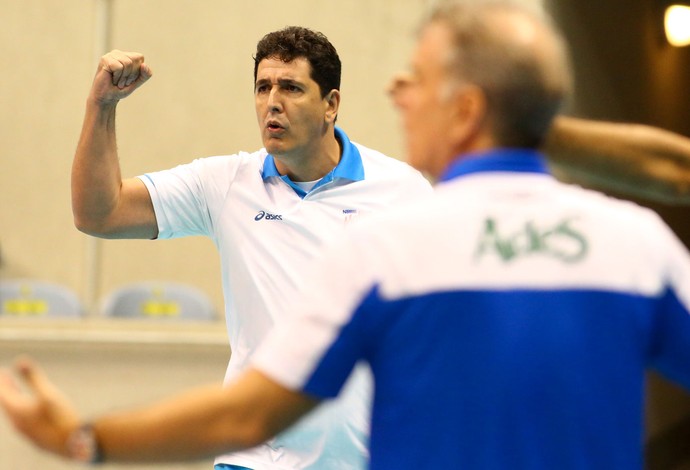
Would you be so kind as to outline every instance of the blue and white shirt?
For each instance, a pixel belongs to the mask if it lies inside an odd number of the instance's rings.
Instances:
[[[517,150],[500,150],[459,159],[449,168],[431,199],[352,227],[347,237],[326,248],[313,276],[327,281],[305,293],[292,323],[275,329],[254,359],[254,366],[284,386],[323,398],[335,397],[356,362],[368,361],[375,377],[370,453],[372,469],[631,469],[642,468],[644,371],[651,366],[682,385],[690,387],[690,258],[685,248],[655,213],[639,206],[559,182],[547,174],[544,159],[536,152]]]
[[[159,239],[196,235],[208,236],[214,241],[220,253],[227,327],[232,353],[226,376],[228,383],[245,368],[254,351],[273,325],[282,320],[283,305],[295,296],[295,291],[303,282],[305,267],[323,243],[341,233],[349,222],[404,205],[432,192],[430,184],[422,175],[408,165],[350,141],[340,129],[335,130],[343,150],[339,164],[308,192],[277,172],[273,159],[264,149],[251,153],[203,158],[170,170],[140,176],[150,192],[159,228]],[[282,434],[265,445],[247,451],[219,457],[216,462],[245,466],[255,470],[282,469],[358,469],[363,467],[369,426],[370,381],[366,371],[354,378],[343,397],[292,430]]]

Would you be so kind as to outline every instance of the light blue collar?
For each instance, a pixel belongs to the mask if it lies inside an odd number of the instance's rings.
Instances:
[[[487,152],[475,153],[457,157],[440,177],[439,181],[446,181],[466,175],[474,173],[485,172],[494,172],[498,171],[505,172],[549,173],[548,167],[544,156],[536,150],[526,149],[496,149]]]
[[[360,181],[364,179],[364,170],[360,153],[356,146],[351,142],[346,134],[339,128],[335,126],[335,133],[336,139],[341,143],[342,153],[339,163],[314,186],[309,193],[313,192],[318,188],[336,180]],[[265,157],[262,173],[262,180],[273,177],[279,177],[288,184],[303,199],[308,193],[294,183],[285,175],[281,175],[276,168],[273,156],[269,154]]]

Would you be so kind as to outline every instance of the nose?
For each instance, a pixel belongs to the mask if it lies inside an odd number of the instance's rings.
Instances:
[[[409,87],[412,81],[412,76],[408,73],[402,72],[395,75],[391,80],[388,85],[386,89],[387,93],[395,105],[399,107],[402,105],[402,101],[404,93]]]
[[[273,87],[269,93],[267,103],[269,112],[278,113],[282,112],[283,107],[279,91],[280,91],[278,87]]]

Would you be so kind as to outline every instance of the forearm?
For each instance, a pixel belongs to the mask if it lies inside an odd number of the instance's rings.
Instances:
[[[73,212],[76,226],[83,231],[97,234],[103,231],[103,227],[109,216],[114,210],[117,203],[122,182],[117,152],[115,126],[116,102],[102,105],[90,99],[87,103],[85,116],[81,134],[76,150],[72,168],[72,179],[71,183]]]
[[[565,117],[558,117],[544,145],[544,149],[553,165],[570,181],[604,190],[610,190],[621,194],[674,204],[690,204],[690,139],[674,133],[643,125],[597,122]]]
[[[94,423],[94,428],[106,462],[167,462],[198,459],[256,445],[269,436],[256,431],[242,415],[242,410],[233,410],[233,406],[224,404],[224,391],[219,386],[197,389],[191,393],[179,396],[150,408],[102,417]]]
[[[103,417],[94,423],[94,429],[106,462],[166,462],[197,459],[256,446],[285,429],[318,404],[317,400],[286,389],[254,370],[250,370],[242,376],[229,388],[224,389],[219,386],[209,386],[197,389],[147,408]]]
[[[16,429],[39,447],[58,455],[81,461],[95,460],[96,456],[92,451],[94,438],[101,450],[101,460],[117,462],[166,462],[202,458],[221,453],[255,446],[287,428],[317,405],[319,400],[298,391],[284,387],[256,369],[250,368],[225,389],[218,384],[201,387],[141,409],[110,414],[90,422],[89,426],[81,426],[78,414],[69,401],[36,364],[27,358],[17,361],[16,371],[22,382],[16,382],[8,371],[0,369],[0,405]]]

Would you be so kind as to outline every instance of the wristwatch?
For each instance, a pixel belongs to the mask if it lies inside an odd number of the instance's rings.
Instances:
[[[67,440],[67,450],[69,458],[78,462],[90,464],[95,464],[103,462],[103,457],[99,443],[92,424],[88,423],[79,427],[71,433]]]

